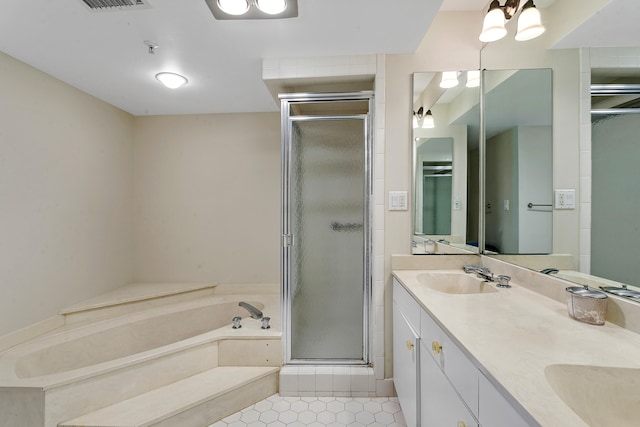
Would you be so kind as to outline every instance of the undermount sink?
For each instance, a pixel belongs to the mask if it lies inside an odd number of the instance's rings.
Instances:
[[[417,280],[423,285],[433,290],[448,294],[469,294],[492,293],[497,292],[496,288],[492,285],[474,276],[460,272],[461,273],[422,273],[417,276]]]
[[[558,396],[578,415],[589,425],[596,426],[613,426],[620,427],[640,425],[640,368],[625,368],[563,364],[549,365],[545,370],[546,379]]]

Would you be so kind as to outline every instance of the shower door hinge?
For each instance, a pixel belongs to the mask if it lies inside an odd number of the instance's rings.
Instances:
[[[293,235],[291,234],[283,234],[282,237],[283,243],[283,247],[288,247],[293,246],[294,242]]]

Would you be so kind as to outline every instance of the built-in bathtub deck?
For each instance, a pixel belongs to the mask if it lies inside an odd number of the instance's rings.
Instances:
[[[148,392],[96,411],[59,424],[59,427],[129,427],[162,426],[201,427],[223,418],[242,408],[249,406],[277,392],[277,379],[278,367],[218,367]]]
[[[0,413],[7,414],[20,425],[48,427],[67,426],[198,426],[207,425],[278,392],[278,373],[282,362],[279,299],[279,286],[270,284],[238,285],[141,283],[129,285],[64,309],[47,330],[41,327],[12,339],[14,344],[0,352]],[[238,304],[241,300],[255,305],[271,318],[272,329],[261,329],[261,322],[250,318]],[[93,364],[87,364],[64,356],[68,350],[73,354],[100,354]],[[116,351],[113,355],[101,346],[110,344],[133,350],[131,354]],[[242,329],[232,329],[231,320],[235,316],[243,316]],[[189,324],[198,332],[190,336]]]
[[[148,308],[191,299],[212,295],[216,284],[208,283],[133,283],[116,289],[67,307],[60,312],[66,319],[66,323],[90,320],[118,315],[135,310]]]

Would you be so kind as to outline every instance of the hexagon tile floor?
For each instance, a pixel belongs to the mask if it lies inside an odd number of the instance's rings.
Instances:
[[[380,427],[384,426],[393,427],[407,427],[398,402],[397,398],[354,398],[332,397],[282,397],[278,395],[273,395],[268,398],[210,425],[209,427],[344,427]]]

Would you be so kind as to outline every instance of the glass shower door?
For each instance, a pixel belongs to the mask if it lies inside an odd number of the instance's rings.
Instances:
[[[288,294],[286,351],[288,363],[367,364],[369,252],[368,213],[367,115],[333,116],[294,116],[289,119],[288,176],[288,235],[290,245],[284,245],[289,263],[286,267],[285,290]]]

